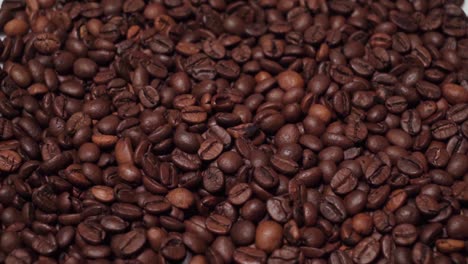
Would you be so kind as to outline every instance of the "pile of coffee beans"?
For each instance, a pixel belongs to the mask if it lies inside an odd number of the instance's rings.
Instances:
[[[0,264],[58,263],[75,264],[84,263],[285,264],[433,264],[468,264],[468,19],[460,7],[464,0],[106,0],[80,1],[58,0],[4,0],[0,12],[0,28],[6,37],[0,42],[0,197]]]

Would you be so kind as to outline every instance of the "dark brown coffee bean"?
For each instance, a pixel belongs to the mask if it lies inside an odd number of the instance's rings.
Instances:
[[[416,205],[419,211],[426,215],[435,215],[439,212],[440,208],[440,207],[437,201],[432,196],[426,195],[422,194],[424,195],[418,195],[416,198]]]
[[[240,205],[244,203],[250,198],[252,194],[252,190],[248,184],[244,183],[240,183],[235,185],[229,190],[228,194],[228,198],[231,203],[236,205]]]
[[[158,105],[160,98],[158,91],[153,87],[151,86],[144,86],[139,90],[138,95],[140,101],[142,105],[148,108],[152,108]]]
[[[131,255],[135,253],[142,248],[146,241],[145,234],[140,230],[133,230],[125,234],[117,235],[113,236],[111,242],[111,248],[114,253],[118,256],[127,256]]]
[[[402,172],[408,175],[413,176],[418,176],[422,174],[423,172],[423,167],[420,161],[416,158],[412,156],[408,156],[404,157],[400,157],[397,163],[397,168]]]
[[[372,263],[380,253],[380,242],[371,237],[367,237],[359,242],[356,246],[353,252],[352,257],[354,262],[363,264],[366,263]]]
[[[400,121],[402,129],[406,132],[411,135],[415,135],[419,133],[421,130],[421,119],[418,112],[414,110],[408,110],[403,113],[403,114]]]
[[[266,204],[267,211],[271,218],[278,222],[284,223],[288,221],[291,217],[292,211],[290,203],[290,201],[284,198],[278,197],[274,197],[270,199],[269,199]]]
[[[215,67],[218,74],[223,77],[229,79],[233,79],[239,76],[240,72],[240,69],[238,65],[233,61],[219,61],[216,65]]]
[[[241,247],[239,248],[238,248],[234,251],[233,258],[236,263],[249,263],[256,264],[265,263],[267,258],[267,256],[264,251],[258,249],[247,247]]]
[[[428,149],[425,154],[429,163],[433,166],[436,167],[445,167],[449,161],[449,154],[447,150],[436,147],[435,147]]]
[[[210,138],[206,140],[200,145],[199,151],[198,149],[198,154],[202,160],[213,160],[217,158],[221,153],[223,149],[223,145],[217,140],[212,138]]]
[[[333,222],[338,223],[343,222],[346,218],[347,214],[343,203],[341,199],[337,197],[333,196],[325,196],[321,202],[320,203],[320,211],[323,216],[327,219]]]
[[[377,160],[371,163],[370,163],[365,172],[365,176],[369,183],[373,185],[380,185],[382,184],[389,178],[391,170],[389,166],[388,166],[380,160]]]
[[[175,149],[171,154],[171,159],[174,165],[183,170],[188,171],[194,171],[200,168],[202,161],[198,156],[199,155],[186,153],[179,149]]]
[[[160,250],[163,256],[168,259],[174,261],[178,261],[183,259],[187,253],[181,236],[176,234],[171,234],[173,235],[169,235],[162,243],[161,246],[161,250]]]
[[[404,190],[398,189],[391,193],[385,206],[385,210],[386,209],[391,212],[395,211],[396,210],[399,208],[407,201],[408,195]]]
[[[40,53],[47,54],[51,54],[58,50],[60,48],[61,42],[60,44],[60,40],[56,35],[49,33],[42,33],[37,35],[34,41],[34,46]]]
[[[431,126],[431,130],[433,137],[439,140],[444,140],[449,138],[458,132],[458,130],[457,126],[454,122],[447,120],[442,120],[435,123]]]
[[[186,122],[194,124],[204,122],[207,118],[207,114],[204,110],[203,108],[196,106],[189,106],[184,108],[181,112],[181,116],[182,120],[186,121]]]
[[[102,227],[98,224],[95,224],[91,222],[87,223],[80,223],[77,228],[77,232],[86,242],[91,244],[96,245],[100,244],[105,238],[105,232]]]
[[[351,192],[356,186],[358,182],[356,177],[350,169],[346,168],[341,168],[343,169],[338,170],[333,177],[330,183],[331,188],[337,193],[340,194],[345,194]]]
[[[419,94],[425,98],[432,100],[439,99],[441,95],[441,89],[436,85],[426,81],[418,81],[416,84],[416,88]]]
[[[192,193],[188,190],[184,188],[177,188],[172,190],[168,193],[166,197],[168,200],[172,205],[182,209],[188,209],[194,202],[194,198]]]
[[[127,222],[116,216],[106,216],[101,219],[100,223],[103,228],[104,229],[109,232],[121,232],[127,228],[128,224]]]
[[[7,149],[3,150],[0,150],[0,170],[4,172],[12,172],[18,169],[21,164],[22,160],[21,156],[16,152],[12,150],[8,150]]]
[[[280,155],[273,155],[270,161],[274,169],[281,173],[283,173],[289,175],[296,173],[298,169],[298,164],[293,160],[279,156]]]
[[[216,192],[221,191],[224,187],[225,181],[225,177],[223,173],[217,168],[213,167],[210,167],[202,173],[203,181],[203,185],[205,189],[209,192]]]
[[[345,131],[346,136],[352,140],[354,142],[359,142],[365,140],[368,134],[368,132],[367,128],[363,123],[359,122],[351,122],[346,126]]]
[[[395,227],[392,232],[392,236],[394,240],[397,245],[410,245],[416,241],[418,234],[416,229],[417,228],[410,224],[400,224]]]
[[[47,235],[49,236],[35,236],[32,242],[31,247],[34,251],[40,254],[45,256],[53,254],[58,248],[57,243],[54,236],[51,234]]]
[[[350,60],[350,65],[353,71],[359,75],[364,76],[371,76],[374,72],[375,70],[373,66],[367,61],[361,58],[352,58],[354,59]]]
[[[232,222],[227,217],[220,215],[216,214],[212,214],[207,218],[205,223],[208,230],[216,234],[223,235],[228,234],[231,228],[232,224]]]

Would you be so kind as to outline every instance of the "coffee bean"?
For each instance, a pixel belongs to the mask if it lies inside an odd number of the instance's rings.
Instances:
[[[215,167],[210,167],[202,173],[203,181],[203,185],[205,189],[209,192],[217,192],[222,190],[224,186],[225,182],[225,177],[223,173],[220,170]]]
[[[92,187],[91,191],[94,197],[98,200],[102,202],[112,202],[114,199],[114,192],[112,188],[105,186],[95,186],[93,187]]]
[[[207,118],[207,114],[203,109],[203,108],[196,106],[188,106],[181,110],[181,119],[189,123],[199,123],[204,122]]]
[[[7,149],[3,150],[0,150],[0,171],[7,172],[12,172],[18,169],[22,163],[22,159],[20,155],[16,152],[12,150],[8,150]]]
[[[419,94],[425,98],[432,100],[437,99],[439,99],[441,95],[441,89],[437,86],[429,82],[425,81],[418,81],[416,84],[416,88]]]
[[[140,250],[146,241],[145,234],[140,230],[133,230],[127,233],[119,235],[112,236],[111,247],[112,251],[118,256],[128,256],[133,254]]]
[[[447,139],[457,133],[458,131],[457,125],[451,121],[447,120],[442,120],[435,123],[431,126],[431,130],[433,137],[439,140],[443,140]]]
[[[418,159],[412,156],[405,156],[407,157],[402,157],[398,159],[397,166],[398,169],[402,172],[409,175],[414,176],[418,176],[422,174],[423,172],[423,167]]]
[[[36,36],[36,37],[34,41],[34,46],[40,53],[47,54],[52,54],[59,49],[61,45],[60,40],[55,34],[47,33],[41,33]]]
[[[278,222],[284,223],[288,221],[290,218],[292,213],[292,209],[290,203],[290,201],[284,198],[278,197],[273,197],[267,201],[266,206],[267,211],[271,218]]]
[[[289,175],[296,173],[298,169],[298,164],[294,161],[290,159],[282,157],[278,155],[273,155],[270,161],[274,169],[276,169],[278,172],[283,173]]]
[[[45,185],[33,191],[32,196],[32,202],[38,207],[46,212],[50,213],[54,213],[57,209],[57,197],[52,188],[53,187],[49,185]]]
[[[171,154],[171,159],[174,165],[175,165],[179,168],[186,171],[194,171],[200,168],[201,164],[201,161],[198,155],[186,153],[179,149],[175,149]]]
[[[235,245],[244,246],[251,244],[253,241],[254,243],[255,235],[255,231],[256,227],[253,223],[249,221],[242,220],[234,223],[230,231],[230,235]]]
[[[277,80],[279,85],[282,89],[286,91],[295,88],[299,87],[299,88],[304,86],[304,81],[301,75],[298,73],[294,71],[286,71],[281,73],[277,76]]]
[[[50,255],[52,254],[58,249],[56,240],[52,234],[47,235],[49,236],[35,236],[33,242],[32,240],[31,248],[36,252],[42,255]]]
[[[367,237],[357,244],[353,252],[352,256],[353,260],[357,263],[370,263],[379,255],[380,251],[380,244],[378,241],[371,237]]]
[[[398,189],[391,193],[385,206],[386,209],[392,212],[396,210],[402,206],[406,201],[408,197],[407,193],[404,190]]]
[[[106,216],[102,218],[100,222],[101,226],[107,231],[112,232],[116,232],[116,233],[124,231],[127,228],[128,224],[127,222],[126,222],[122,219],[116,216]]]
[[[229,233],[230,229],[231,229],[232,223],[227,217],[220,215],[216,214],[212,214],[207,218],[205,223],[208,230],[216,234],[224,235],[228,233]]]
[[[228,199],[231,203],[236,205],[240,205],[244,203],[250,198],[252,194],[252,190],[248,184],[244,183],[240,183],[235,185],[229,190],[228,195]]]
[[[463,240],[447,239],[440,239],[436,241],[436,245],[437,249],[443,252],[447,253],[459,251],[463,249],[465,245],[464,241]]]
[[[421,119],[418,112],[414,110],[408,110],[403,113],[403,114],[400,121],[402,129],[407,133],[411,135],[417,135],[421,130]]]
[[[365,176],[369,183],[373,185],[380,185],[384,183],[388,178],[390,175],[391,170],[389,166],[388,166],[380,160],[375,160],[377,161],[372,162],[367,168],[365,172]]]
[[[461,86],[456,84],[449,83],[442,85],[442,93],[444,96],[450,103],[455,104],[462,103],[466,103],[468,94],[465,89]]]
[[[394,240],[397,245],[409,245],[413,243],[414,243],[417,238],[418,234],[416,229],[413,225],[409,224],[402,224],[395,226],[395,227],[392,232],[392,236]]]
[[[105,232],[102,227],[98,224],[96,224],[89,222],[91,223],[80,223],[77,228],[77,232],[88,243],[96,245],[101,243],[105,238]]]
[[[186,254],[187,253],[183,243],[182,237],[178,235],[173,234],[173,235],[168,236],[163,242],[161,246],[161,250],[160,250],[164,257],[174,261],[180,260],[184,258]]]
[[[437,201],[432,196],[426,195],[422,194],[424,195],[418,195],[416,198],[416,205],[419,211],[426,215],[435,215],[439,212],[440,208],[440,207]]]
[[[200,149],[198,150],[198,154],[202,160],[213,160],[217,158],[221,153],[223,149],[223,145],[217,140],[211,138],[206,140],[200,145]]]
[[[93,61],[89,59],[84,58],[80,58],[75,61],[73,67],[74,74],[80,78],[87,79],[94,77],[98,70],[98,68],[97,64]]]
[[[172,205],[182,209],[188,209],[194,202],[194,198],[192,193],[188,190],[184,188],[176,188],[168,193],[166,197],[168,200]]]
[[[356,186],[358,182],[356,178],[351,170],[347,168],[343,168],[339,170],[338,170],[333,177],[330,183],[331,188],[337,193],[340,194],[345,194],[351,192]]]
[[[273,252],[273,250],[277,248],[281,245],[282,235],[282,226],[277,223],[273,221],[264,221],[259,224],[256,230],[255,243],[256,247],[267,252]]]
[[[345,132],[346,136],[355,142],[363,141],[367,136],[368,132],[367,128],[363,123],[357,122],[355,123],[349,123],[345,129]]]
[[[27,68],[19,64],[15,64],[13,65],[12,65],[9,71],[10,78],[19,86],[24,88],[28,86],[29,86],[32,81],[32,77],[30,73]]]
[[[331,196],[325,196],[321,202],[320,203],[320,211],[323,216],[327,219],[333,222],[338,223],[343,222],[346,217],[346,211],[343,203],[341,199],[337,197]]]
[[[236,249],[233,255],[233,258],[235,262],[240,263],[252,263],[256,264],[265,263],[267,258],[267,255],[262,251],[254,248],[246,247],[241,247]]]

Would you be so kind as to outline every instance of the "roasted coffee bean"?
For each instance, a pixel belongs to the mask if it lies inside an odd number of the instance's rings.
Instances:
[[[206,140],[200,145],[199,151],[198,149],[198,154],[202,160],[213,160],[217,158],[221,153],[223,149],[223,145],[218,140],[211,138],[210,138]]]
[[[267,256],[265,252],[264,251],[253,248],[247,247],[242,247],[238,248],[234,251],[233,258],[236,263],[252,263],[256,264],[265,263],[267,258]]]
[[[417,135],[421,130],[422,121],[418,112],[414,110],[408,110],[403,113],[401,118],[400,120],[401,124],[401,128],[407,133],[411,135]]]
[[[292,210],[290,203],[290,201],[284,198],[278,197],[273,197],[267,201],[266,206],[267,211],[271,218],[278,222],[282,222],[282,223],[286,222],[291,218]]]
[[[244,183],[240,183],[235,185],[229,190],[228,195],[228,199],[232,204],[236,205],[240,205],[246,202],[252,195],[252,190],[248,184]]]
[[[356,177],[350,169],[346,168],[341,168],[343,169],[338,170],[335,174],[331,180],[330,185],[331,187],[336,193],[341,194],[345,194],[351,192],[356,186],[358,182],[357,178]]]
[[[359,242],[354,249],[352,256],[353,260],[357,263],[372,263],[380,253],[380,245],[379,241],[371,237],[367,237]]]
[[[359,122],[352,122],[347,125],[345,129],[345,135],[349,138],[354,142],[359,142],[365,140],[368,134],[368,130],[366,126],[363,123]]]
[[[36,49],[41,53],[46,54],[51,54],[58,50],[60,50],[59,49],[61,45],[60,40],[55,34],[49,33],[41,33],[36,36],[36,37],[33,44]]]
[[[409,224],[402,224],[395,226],[395,227],[392,232],[392,236],[396,244],[404,246],[405,245],[410,245],[416,241],[418,234],[416,229],[413,225]]]
[[[369,164],[365,172],[365,177],[367,178],[368,182],[372,184],[373,185],[380,185],[384,183],[389,177],[391,172],[391,168],[381,161],[379,160],[375,160],[375,161]]]
[[[454,135],[458,132],[458,128],[456,124],[452,121],[446,120],[442,120],[433,124],[431,127],[432,136],[436,139],[440,140],[444,140],[449,138]]]
[[[228,233],[229,233],[230,229],[231,229],[232,223],[229,218],[226,217],[221,215],[215,214],[213,214],[207,218],[205,223],[208,230],[216,234],[224,235]]]
[[[217,192],[222,190],[224,186],[225,182],[225,177],[223,173],[217,168],[215,167],[211,167],[202,173],[203,181],[203,185],[205,189],[209,192]]]
[[[121,235],[116,235],[112,237],[111,246],[112,251],[118,256],[128,256],[133,254],[140,250],[143,246],[146,241],[146,237],[144,233],[140,230],[133,230],[129,232]]]
[[[7,172],[12,172],[16,170],[20,167],[22,160],[21,156],[16,152],[12,150],[4,149],[5,150],[0,150],[0,171]]]
[[[408,175],[413,176],[418,176],[422,174],[423,172],[423,165],[422,165],[420,160],[419,160],[415,157],[411,156],[408,156],[404,157],[400,157],[397,162],[397,168],[402,172]]]
[[[333,222],[338,223],[339,223],[345,220],[347,215],[346,210],[342,201],[340,198],[333,196],[325,196],[321,202],[320,203],[320,211],[323,216],[327,219]]]

